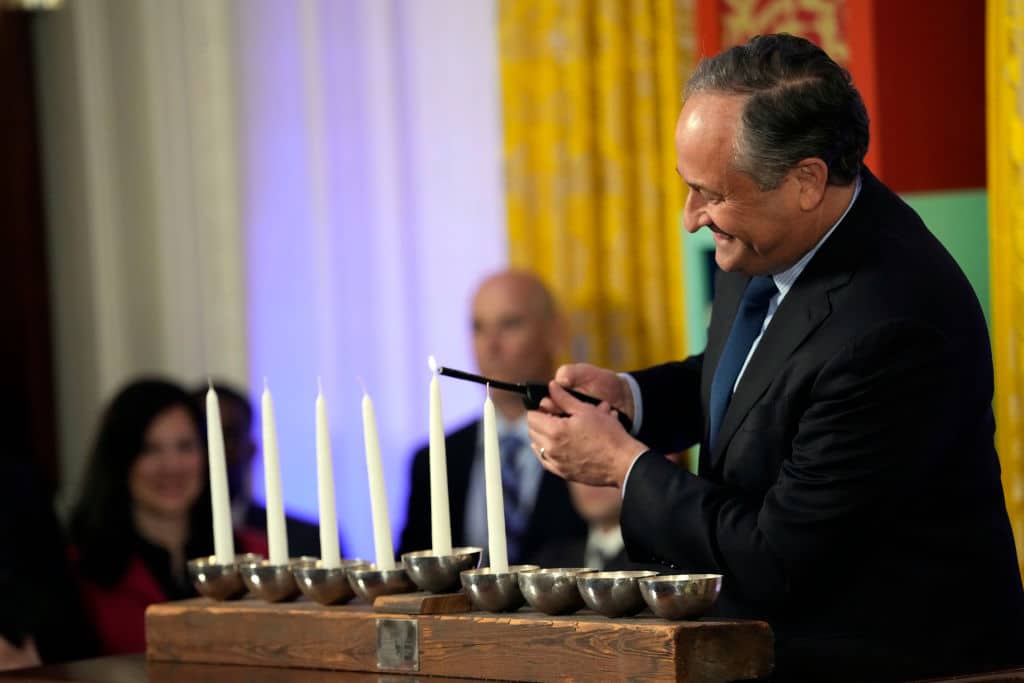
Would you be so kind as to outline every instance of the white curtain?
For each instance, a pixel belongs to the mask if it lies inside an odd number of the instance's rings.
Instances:
[[[314,404],[317,377],[322,378],[331,423],[340,524],[350,556],[373,557],[360,408],[360,378],[375,402],[395,542],[403,524],[410,450],[427,437],[427,354],[455,367],[472,367],[468,309],[470,293],[483,274],[505,263],[498,69],[493,3],[461,0],[259,0],[240,5],[240,49],[248,285],[249,355],[253,387],[267,376],[274,394],[284,467],[285,498],[309,517],[315,515]],[[449,425],[479,414],[483,396],[477,388],[446,383],[442,390]]]
[[[210,374],[243,384],[247,376],[244,279],[235,129],[234,56],[226,36],[232,35],[232,4],[226,0],[167,2],[160,0],[81,0],[35,18],[35,44],[44,164],[62,479],[61,502],[66,506],[77,494],[78,479],[103,404],[124,382],[143,374],[162,374],[191,384]]]
[[[350,555],[373,557],[359,406],[360,377],[376,403],[395,539],[404,520],[409,453],[426,435],[428,353],[453,366],[472,367],[467,304],[478,279],[506,262],[494,0],[79,0],[38,19],[37,39],[55,316],[60,434],[67,494],[73,488],[102,402],[126,379],[156,370],[193,383],[210,374],[260,390],[265,376],[275,396],[286,502],[293,513],[315,517],[314,400],[318,376],[322,380],[331,420],[340,526]],[[449,426],[479,414],[479,389],[446,382],[442,389]],[[261,463],[255,463],[255,489],[261,495]]]

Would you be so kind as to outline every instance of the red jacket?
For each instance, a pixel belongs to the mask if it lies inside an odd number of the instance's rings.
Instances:
[[[168,598],[140,556],[134,556],[120,580],[113,587],[105,588],[88,579],[80,578],[80,588],[83,605],[96,631],[102,654],[107,655],[141,652],[146,649],[145,632],[145,609],[152,604],[166,602]],[[241,552],[268,555],[267,540],[264,534],[253,530],[235,530]]]

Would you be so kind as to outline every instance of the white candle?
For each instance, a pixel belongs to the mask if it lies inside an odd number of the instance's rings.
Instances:
[[[323,568],[340,568],[340,553],[339,549],[332,458],[326,408],[322,392],[322,388],[318,387],[318,393],[316,401],[316,445],[321,561]]]
[[[441,406],[441,399],[435,361],[432,355],[429,360],[433,374],[430,382],[429,395],[429,455],[432,535],[432,550],[435,555],[447,556],[452,554],[451,529],[449,511],[448,480],[447,482],[445,437]]]
[[[272,565],[286,565],[289,557],[280,476],[279,454],[272,398],[265,380],[261,403],[266,506],[267,530],[269,549],[269,559]]]
[[[392,540],[377,428],[372,401],[365,392],[362,401],[362,409],[365,449],[367,465],[377,570],[390,570],[395,568]]]
[[[488,390],[484,405],[483,418],[487,519],[490,565],[493,572],[504,573],[509,571],[505,527],[504,502],[501,472],[500,454],[496,420],[495,409]]]
[[[229,564],[235,561],[230,501],[222,427],[219,408],[219,400],[211,382],[206,398],[207,436],[211,499],[212,507],[215,556],[218,564]]]

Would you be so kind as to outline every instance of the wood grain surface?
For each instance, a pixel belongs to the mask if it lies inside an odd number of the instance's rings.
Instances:
[[[433,594],[422,592],[403,594],[379,596],[374,602],[374,611],[396,614],[448,614],[469,612],[471,608],[467,596],[463,593]]]
[[[380,612],[366,605],[323,606],[308,602],[270,604],[252,599],[221,603],[196,599],[151,606],[147,612],[148,656],[151,662],[174,662],[378,672],[377,623],[379,619],[411,620],[418,623],[419,675],[533,681],[596,680],[649,680],[712,683],[753,678],[770,673],[773,662],[773,638],[767,623],[749,621],[709,620],[672,622],[649,617],[613,619],[587,612],[564,616],[550,616],[526,610],[504,615],[482,613],[410,615]]]

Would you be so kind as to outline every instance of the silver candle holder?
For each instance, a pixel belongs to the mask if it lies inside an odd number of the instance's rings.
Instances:
[[[415,592],[417,588],[410,578],[404,567],[397,567],[393,569],[383,570],[377,568],[376,563],[367,566],[350,568],[347,573],[349,583],[356,595],[366,602],[372,604],[377,596]]]
[[[356,595],[347,577],[349,569],[364,568],[371,566],[367,561],[356,559],[342,559],[338,567],[325,568],[322,561],[316,558],[302,558],[291,566],[292,573],[301,592],[309,599],[324,605],[337,605],[349,602]]]
[[[262,556],[257,554],[246,554],[237,556],[233,563],[218,563],[216,556],[209,556],[192,559],[187,562],[187,570],[189,578],[196,589],[203,596],[219,601],[237,599],[243,596],[247,591],[239,570],[240,565],[262,560]]]
[[[579,590],[576,579],[577,575],[590,570],[584,568],[551,568],[520,572],[518,576],[519,587],[527,603],[536,610],[552,615],[573,613],[584,607],[584,602]]]
[[[432,593],[446,593],[460,590],[460,572],[478,567],[483,549],[476,547],[458,547],[453,549],[450,555],[438,555],[432,550],[427,550],[405,553],[400,557],[410,579],[422,590]]]
[[[638,579],[638,587],[644,600],[656,616],[671,620],[699,618],[712,607],[720,592],[722,579],[722,574],[680,574],[656,576]]]
[[[496,572],[490,567],[463,571],[460,575],[461,583],[472,605],[478,610],[492,612],[513,612],[526,603],[519,586],[518,579],[519,573],[539,569],[538,565],[513,565],[505,572]]]
[[[298,561],[298,557],[287,564],[276,565],[267,560],[248,562],[240,565],[239,570],[243,581],[248,589],[254,596],[267,602],[283,602],[295,599],[300,592],[291,570],[292,563]]]
[[[646,605],[638,586],[638,579],[656,576],[657,571],[629,570],[627,571],[592,571],[578,574],[576,578],[579,590],[587,606],[604,616],[614,618],[634,615],[643,610]]]

